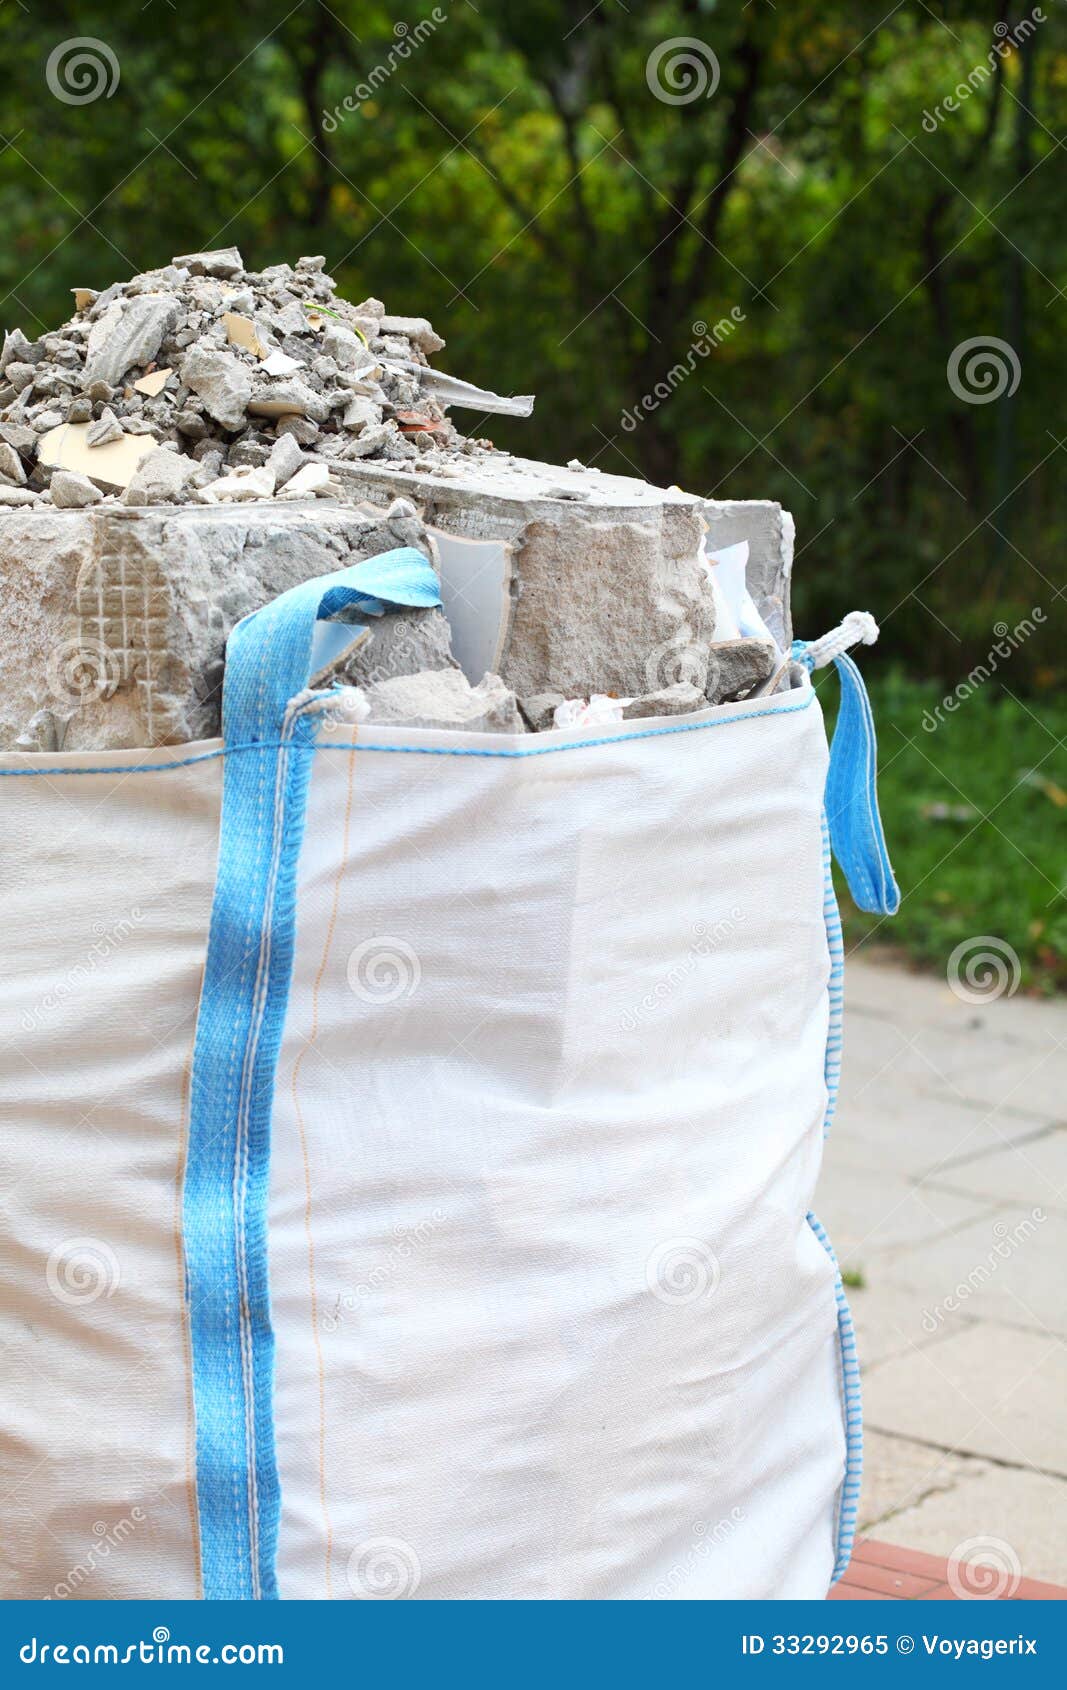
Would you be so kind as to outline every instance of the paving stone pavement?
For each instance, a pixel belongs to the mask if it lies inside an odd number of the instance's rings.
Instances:
[[[885,1542],[950,1556],[957,1551],[1033,1578],[1067,1585],[1067,1298],[1063,1291],[1067,1241],[1067,1004],[1007,996],[968,1002],[943,979],[918,975],[865,954],[847,961],[843,1078],[816,1204],[847,1276],[863,1276],[849,1291],[863,1366],[866,1463],[859,1529]]]

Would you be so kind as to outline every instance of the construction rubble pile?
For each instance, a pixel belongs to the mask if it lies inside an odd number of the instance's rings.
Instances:
[[[17,328],[4,336],[0,368],[0,747],[20,751],[75,751],[183,743],[218,735],[225,642],[235,622],[298,583],[403,545],[422,550],[441,576],[443,609],[384,613],[313,678],[318,685],[340,684],[354,722],[520,733],[682,714],[791,685],[789,605],[792,519],[771,501],[717,502],[572,464],[564,467],[512,456],[455,429],[449,410],[528,417],[532,397],[506,398],[429,366],[445,343],[425,318],[393,316],[373,297],[354,305],[339,298],[319,256],[248,273],[236,248],[193,254],[104,290],[75,289],[75,315],[33,343]]]

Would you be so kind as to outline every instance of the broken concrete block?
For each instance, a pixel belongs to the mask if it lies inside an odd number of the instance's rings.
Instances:
[[[50,485],[53,506],[64,509],[80,509],[100,502],[104,496],[89,478],[82,474],[71,471],[58,470],[53,473]]]
[[[209,483],[206,491],[220,501],[243,501],[268,498],[274,493],[276,480],[273,469],[267,464],[259,466],[237,466],[231,473]]]
[[[373,369],[375,361],[369,351],[365,341],[350,328],[340,323],[330,321],[324,329],[322,340],[323,353],[333,359],[338,369],[347,370]]]
[[[692,543],[699,538],[691,512],[664,505],[659,524],[586,522],[576,531],[574,520],[536,519],[525,525],[515,567],[521,584],[499,672],[522,697],[554,689],[569,697],[594,695],[637,696],[649,690],[646,674],[647,652],[655,647],[684,646],[698,654],[705,651],[714,635],[714,606]]]
[[[294,474],[287,482],[282,492],[278,495],[279,499],[292,501],[312,497],[327,489],[332,480],[329,466],[325,464],[309,463]]]
[[[275,487],[279,488],[288,482],[304,463],[304,457],[298,442],[290,435],[279,435],[271,449],[267,460],[275,475]]]
[[[236,247],[177,256],[171,260],[176,267],[187,269],[192,275],[203,275],[227,279],[243,272],[244,266],[241,255]]]
[[[692,682],[681,681],[657,692],[628,700],[623,707],[622,714],[623,720],[631,720],[687,714],[696,710],[706,708],[709,701],[703,690]]]
[[[12,485],[23,485],[26,480],[26,474],[21,458],[12,445],[5,441],[0,443],[0,481]]]
[[[304,416],[318,423],[325,422],[330,414],[330,406],[307,383],[297,378],[290,378],[257,386],[246,407],[249,414],[273,419],[293,415]]]
[[[344,410],[343,425],[346,429],[358,434],[368,427],[376,427],[382,423],[382,408],[365,396],[355,395]]]
[[[105,406],[99,418],[89,424],[86,435],[87,444],[91,447],[96,447],[121,438],[124,432],[120,423],[110,407]]]
[[[795,538],[795,525],[791,514],[776,502],[764,500],[703,501],[701,505],[708,527],[705,545],[709,555],[745,541],[749,544],[746,571],[747,588],[771,634],[784,652],[789,652],[793,637],[790,603],[790,587]]]
[[[791,514],[773,501],[710,501],[675,489],[660,489],[639,480],[580,468],[566,468],[475,449],[468,455],[442,457],[439,475],[428,474],[426,462],[401,470],[384,461],[337,460],[333,473],[357,494],[380,503],[398,490],[413,500],[434,530],[463,540],[494,541],[502,550],[505,568],[487,572],[484,561],[461,549],[450,561],[442,550],[442,589],[446,610],[454,624],[454,649],[467,674],[482,672],[463,653],[473,647],[487,668],[500,673],[523,696],[546,690],[562,690],[562,680],[524,688],[520,671],[509,673],[503,653],[517,644],[515,637],[528,574],[541,574],[527,531],[532,521],[544,519],[563,525],[580,551],[586,523],[618,525],[621,531],[607,549],[616,554],[609,574],[625,580],[625,527],[632,524],[651,530],[661,579],[671,576],[671,555],[697,556],[705,529],[708,552],[745,539],[749,544],[748,587],[761,613],[785,651],[790,646],[789,582],[794,544]],[[700,658],[699,643],[689,640],[689,612],[679,607],[681,613],[661,618],[651,638],[648,627],[633,649],[645,657],[660,646],[689,654],[679,670],[668,669],[649,682],[641,672],[632,676],[635,685],[606,683],[596,676],[583,686],[566,681],[569,696],[587,696],[598,690],[637,697],[682,679],[700,680],[690,666]],[[606,612],[604,593],[598,589],[593,620]],[[550,614],[552,582],[541,608]],[[565,546],[555,563],[566,570]],[[565,572],[555,580],[557,592],[568,578]],[[477,614],[469,601],[479,594]]]
[[[50,430],[39,442],[39,462],[46,468],[68,469],[85,475],[106,492],[123,492],[128,485],[141,460],[156,448],[153,437],[127,434],[103,444],[90,446],[87,437],[91,425],[63,424]]]
[[[399,335],[409,340],[428,356],[443,348],[447,342],[438,335],[426,318],[382,314],[379,324],[380,333],[388,335]]]
[[[161,448],[149,452],[139,463],[123,496],[123,503],[133,506],[165,504],[177,502],[196,466],[194,461],[174,451]]]
[[[322,673],[322,684],[337,682],[348,686],[366,687],[395,677],[449,669],[460,672],[452,653],[449,623],[440,607],[391,611],[369,620],[365,637],[349,648]]]
[[[177,325],[180,313],[179,300],[171,294],[140,295],[113,303],[101,319],[94,323],[88,339],[83,386],[99,380],[115,386],[129,369],[146,365],[154,360],[164,336]]]
[[[473,688],[458,669],[441,669],[374,682],[360,689],[368,706],[368,722],[409,727],[440,727],[472,732],[524,733],[525,729],[515,696],[497,676],[487,675]]]
[[[712,643],[707,652],[707,677],[704,689],[708,702],[714,704],[736,701],[753,693],[770,679],[782,662],[781,654],[773,644],[753,638]]]
[[[208,738],[218,733],[224,646],[233,623],[299,583],[397,547],[386,510],[368,510],[322,501],[299,506],[264,503],[136,507],[107,504],[90,509],[9,509],[0,521],[0,579],[4,580],[6,614],[0,621],[0,748],[9,750],[37,712],[46,708],[67,719],[64,746],[70,750],[140,747]],[[13,503],[33,504],[35,494],[9,488]],[[422,532],[418,548],[433,557],[432,541]]]
[[[0,505],[14,507],[36,505],[39,501],[39,495],[28,488],[10,486],[6,484],[0,484]]]
[[[5,332],[2,350],[0,350],[0,373],[5,373],[12,362],[32,363],[33,345],[19,329]]]
[[[520,709],[528,728],[534,732],[548,731],[555,726],[555,713],[558,707],[566,702],[562,694],[550,692],[519,699]]]
[[[181,374],[183,383],[200,397],[210,415],[226,429],[237,431],[245,426],[245,413],[254,388],[251,371],[232,354],[200,345],[192,348],[183,361]]]

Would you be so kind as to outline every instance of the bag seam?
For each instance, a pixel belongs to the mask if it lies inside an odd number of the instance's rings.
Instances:
[[[314,751],[352,751],[436,756],[517,759],[554,754],[677,734],[696,732],[796,713],[810,708],[817,698],[815,690],[806,691],[802,701],[772,709],[746,712],[735,716],[570,742],[566,744],[508,748],[447,747],[407,745],[384,745],[366,741],[315,743]],[[117,764],[71,768],[0,768],[0,778],[56,777],[103,774],[120,777],[151,772],[168,772],[243,753],[285,749],[283,741],[249,741],[216,749],[173,761],[122,766]]]

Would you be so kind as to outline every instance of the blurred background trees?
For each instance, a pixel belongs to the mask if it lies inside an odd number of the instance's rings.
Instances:
[[[237,243],[251,267],[319,251],[348,298],[378,294],[393,311],[427,314],[449,341],[440,366],[497,388],[539,395],[533,420],[483,425],[502,446],[730,497],[776,497],[797,516],[797,626],[818,631],[854,604],[874,609],[902,678],[936,682],[933,699],[986,661],[997,633],[1042,607],[1045,619],[986,688],[985,709],[1008,681],[1027,732],[1047,709],[1062,676],[1067,227],[1063,206],[1067,22],[1062,4],[764,0],[623,4],[621,0],[285,1],[224,9],[201,0],[84,0],[78,4],[9,2],[0,9],[0,210],[0,323],[34,334],[68,314],[71,286],[98,285],[196,247]],[[58,44],[87,35],[106,44],[122,73],[114,91],[78,105],[55,96],[46,70]],[[967,377],[965,341],[1006,343]],[[668,396],[645,413],[641,401],[666,382]]]

